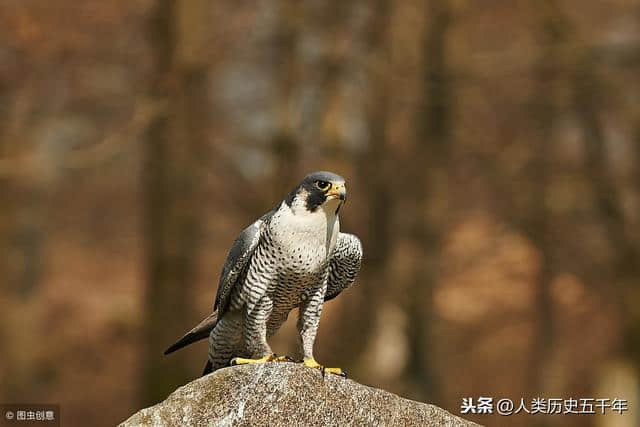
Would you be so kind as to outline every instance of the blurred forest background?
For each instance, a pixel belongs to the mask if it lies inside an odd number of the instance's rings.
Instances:
[[[358,284],[326,306],[315,351],[319,362],[345,368],[353,379],[418,400],[432,402],[459,415],[462,397],[526,398],[614,397],[629,399],[631,411],[623,416],[470,416],[478,422],[498,426],[638,426],[640,347],[640,4],[637,0],[587,1],[549,0],[525,1],[410,0],[326,1],[86,0],[0,0],[0,400],[4,402],[60,402],[64,426],[111,426],[200,374],[207,354],[205,342],[164,359],[162,351],[211,310],[225,253],[239,231],[277,203],[306,173],[323,168],[346,176],[350,198],[342,213],[342,230],[360,235],[366,253]],[[278,353],[290,352],[295,342],[295,321],[290,320],[272,344]]]

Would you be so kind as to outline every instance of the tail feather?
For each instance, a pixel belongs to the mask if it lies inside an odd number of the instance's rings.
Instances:
[[[216,325],[217,323],[217,312],[214,312],[207,317],[191,330],[188,332],[175,343],[165,350],[163,354],[167,355],[186,346],[203,339],[207,338]]]

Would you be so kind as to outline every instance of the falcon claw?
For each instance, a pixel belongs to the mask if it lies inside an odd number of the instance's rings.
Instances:
[[[280,356],[274,354],[257,359],[251,359],[236,357],[231,359],[230,366],[233,366],[245,364],[254,364],[272,362],[294,362],[291,358],[287,356]]]
[[[282,362],[294,362],[294,361],[291,357],[284,355],[278,355],[274,354],[271,361]]]
[[[346,372],[339,368],[328,368],[320,364],[312,358],[304,359],[303,364],[308,367],[314,368],[320,370],[324,379],[326,373],[330,373],[336,375],[346,378]]]
[[[273,356],[271,354],[270,356],[266,356],[258,359],[249,359],[238,357],[232,358],[229,365],[233,366],[247,364],[256,364],[269,362],[272,360]]]

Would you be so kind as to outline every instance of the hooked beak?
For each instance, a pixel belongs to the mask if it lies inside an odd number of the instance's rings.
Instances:
[[[327,193],[327,198],[336,199],[340,199],[338,200],[345,201],[346,199],[346,188],[344,183],[339,183],[337,184],[333,184]]]

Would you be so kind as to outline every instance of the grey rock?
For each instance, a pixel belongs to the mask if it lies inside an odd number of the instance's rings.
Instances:
[[[330,374],[322,376],[320,371],[292,363],[275,363],[244,365],[222,369],[179,388],[162,402],[138,412],[119,426],[331,426],[356,426],[369,425],[392,426],[477,426],[477,424],[459,418],[438,407],[405,399],[388,392],[362,385],[354,381]]]

